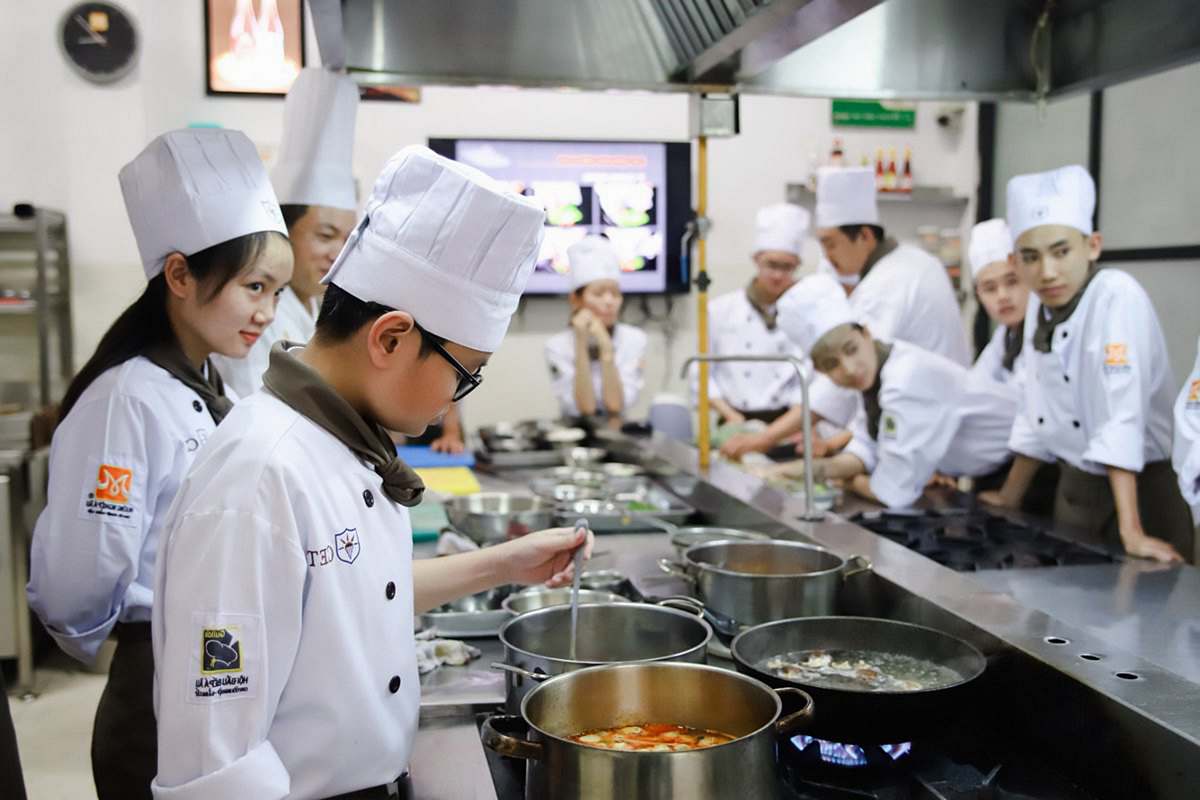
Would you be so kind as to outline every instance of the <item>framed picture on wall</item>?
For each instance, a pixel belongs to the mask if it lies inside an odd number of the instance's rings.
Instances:
[[[305,36],[302,0],[203,0],[205,15],[206,69],[206,87],[208,95],[284,96],[303,67],[305,58]]]

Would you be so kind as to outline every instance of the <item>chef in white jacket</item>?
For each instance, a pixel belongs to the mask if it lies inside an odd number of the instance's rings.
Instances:
[[[708,305],[710,352],[714,355],[804,355],[777,325],[777,301],[794,283],[811,217],[806,210],[794,204],[782,203],[761,208],[756,217],[755,245],[752,257],[755,268],[754,276],[747,286],[716,298]],[[793,367],[786,363],[712,363],[709,372],[709,400],[725,423],[740,423],[750,419],[771,423],[800,401],[800,384]],[[698,385],[698,369],[693,368],[693,395]]]
[[[968,258],[976,294],[987,315],[996,328],[988,344],[980,354],[972,368],[1009,387],[1014,394],[1019,391],[1014,380],[1020,373],[1023,339],[1023,323],[1031,291],[1019,271],[1012,256],[1012,239],[1006,220],[997,218],[978,223],[972,228],[968,249]]]
[[[1181,492],[1191,507],[1195,524],[1200,524],[1200,342],[1198,342],[1198,353],[1195,365],[1176,401],[1174,411],[1175,419],[1173,465],[1178,475]]]
[[[1069,166],[1047,172],[1013,177],[1007,188],[1007,217],[1015,242],[1016,260],[1039,301],[1026,313],[1021,412],[1014,425],[1010,446],[1018,455],[1002,489],[980,498],[1008,507],[1019,506],[1040,462],[1060,461],[1062,474],[1056,494],[1055,522],[1074,528],[1101,545],[1165,562],[1190,557],[1193,547],[1190,515],[1171,464],[1172,406],[1175,388],[1162,329],[1146,291],[1126,272],[1096,267],[1102,248],[1101,234],[1093,230],[1096,185],[1081,166]]]
[[[570,321],[568,329],[547,339],[544,352],[553,390],[563,416],[567,418],[601,416],[617,422],[637,402],[644,384],[644,366],[647,335],[636,327],[618,322],[623,299],[619,281],[621,271],[618,253],[610,240],[592,234],[568,248]]]
[[[188,468],[231,406],[208,356],[244,357],[274,315],[275,299],[290,277],[292,258],[279,208],[256,149],[245,135],[234,130],[179,130],[157,137],[119,174],[121,189],[148,283],[142,295],[115,321],[66,391],[51,446],[47,505],[38,518],[33,538],[28,593],[30,605],[64,652],[90,664],[105,640],[114,631],[118,644],[96,715],[90,755],[99,800],[148,799],[155,770],[155,721],[152,703],[153,664],[150,642],[155,557],[168,510]]]
[[[852,439],[841,454],[814,461],[815,480],[848,479],[854,492],[893,508],[909,506],[919,497],[936,472],[953,477],[979,477],[995,472],[1009,461],[1007,442],[1017,408],[1017,402],[989,379],[943,356],[899,340],[888,341],[875,337],[845,296],[842,286],[825,274],[806,277],[780,300],[782,327],[809,354],[815,369],[841,388],[854,393],[857,411],[851,425]],[[769,474],[793,477],[803,476],[802,460],[772,467]]]
[[[253,798],[259,800],[400,797],[417,727],[419,696],[413,616],[463,595],[505,583],[568,582],[573,551],[591,546],[588,531],[565,529],[539,532],[472,553],[414,561],[408,507],[420,502],[424,484],[398,457],[384,428],[414,435],[479,384],[487,357],[499,346],[539,252],[544,216],[542,209],[474,169],[410,146],[386,163],[360,222],[326,280],[327,292],[315,335],[305,347],[277,345],[261,391],[238,404],[212,438],[182,485],[158,553],[153,625],[160,760],[153,791],[159,799]]]
[[[242,398],[260,389],[271,347],[278,341],[306,342],[312,336],[323,293],[322,278],[328,272],[354,226],[357,204],[352,158],[359,95],[357,86],[348,76],[317,67],[303,69],[289,91],[284,104],[283,135],[271,178],[289,233],[295,264],[290,284],[280,296],[275,318],[245,359],[217,357],[213,360],[226,383]]]
[[[885,236],[878,211],[874,173],[868,168],[822,168],[818,171],[815,221],[818,239],[840,282],[849,292],[849,299],[856,316],[880,338],[890,341],[905,341],[967,367],[970,363],[970,353],[955,294],[944,266],[928,253]],[[838,387],[820,375],[814,380],[810,397],[814,418],[845,428],[854,416],[856,405],[854,394]],[[802,413],[795,407],[760,433],[730,438],[721,452],[734,459],[751,450],[765,451],[801,429]]]

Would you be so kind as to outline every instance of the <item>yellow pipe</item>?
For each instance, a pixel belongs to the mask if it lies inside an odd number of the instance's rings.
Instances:
[[[699,424],[699,468],[705,471],[709,468],[711,460],[710,403],[708,386],[710,364],[706,362],[699,362],[699,400],[698,404]],[[700,224],[700,234],[697,246],[698,322],[698,352],[703,355],[708,353],[708,305],[705,232]],[[699,221],[707,218],[707,138],[701,135],[698,139],[698,189],[697,214]]]

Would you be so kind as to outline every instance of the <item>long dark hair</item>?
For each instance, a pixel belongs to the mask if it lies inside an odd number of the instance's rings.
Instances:
[[[166,301],[167,289],[165,276],[160,273],[151,280],[141,295],[119,316],[105,333],[92,356],[75,376],[64,395],[58,415],[60,421],[64,419],[90,384],[106,371],[140,354],[153,345],[177,341],[167,313]],[[281,235],[275,232],[263,231],[242,236],[207,248],[186,257],[189,271],[203,287],[202,303],[209,302],[248,265],[260,256],[272,235]]]

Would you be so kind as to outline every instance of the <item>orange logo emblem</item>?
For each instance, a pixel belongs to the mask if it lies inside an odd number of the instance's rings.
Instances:
[[[128,504],[132,486],[133,470],[101,463],[98,473],[95,499],[120,504]]]
[[[1200,379],[1190,382],[1187,400],[1188,403],[1196,403],[1200,402]]]
[[[1105,366],[1124,366],[1128,365],[1127,346],[1124,344],[1109,344],[1105,346]]]

